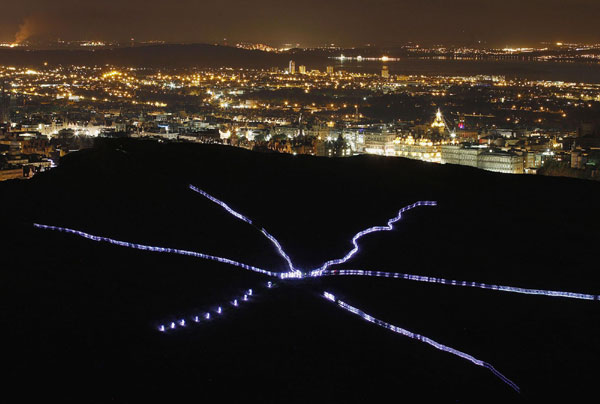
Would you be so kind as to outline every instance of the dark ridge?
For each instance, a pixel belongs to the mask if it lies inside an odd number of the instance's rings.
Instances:
[[[268,66],[283,65],[289,60],[289,56],[265,52],[222,46],[203,44],[171,44],[167,45],[157,45],[87,50],[68,50],[60,49],[48,50],[0,49],[0,64],[9,65],[40,65],[46,62],[50,65],[112,65],[138,67],[158,67],[162,68],[177,67],[219,67],[223,66],[234,67],[257,68]]]
[[[228,257],[269,269],[283,270],[284,263],[257,231],[186,188],[192,182],[260,223],[279,239],[296,263],[306,269],[347,252],[351,235],[371,225],[383,224],[402,207],[418,200],[438,200],[439,207],[412,210],[391,231],[363,238],[360,252],[345,268],[384,270],[516,286],[600,294],[597,258],[600,188],[596,182],[547,177],[501,175],[463,167],[434,165],[405,159],[367,156],[333,159],[254,152],[223,146],[158,143],[125,139],[99,142],[95,148],[67,155],[58,168],[29,180],[0,183],[4,203],[1,277],[5,359],[12,371],[4,386],[22,395],[92,402],[142,402],[190,400],[280,402],[380,402],[391,397],[408,397],[447,402],[507,402],[586,397],[597,390],[600,329],[600,307],[596,301],[576,301],[382,279],[334,278],[286,284],[267,292],[262,286],[268,279],[229,266],[191,258],[125,249],[64,234],[33,229],[32,222],[69,227],[128,241],[194,250]],[[343,312],[317,295],[326,289],[372,315],[468,353],[492,365],[522,388],[520,396],[483,368],[372,325]],[[219,319],[166,336],[155,331],[158,324],[212,308],[250,287],[257,291],[253,301]]]

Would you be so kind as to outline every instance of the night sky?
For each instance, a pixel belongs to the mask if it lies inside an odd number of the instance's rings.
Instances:
[[[266,0],[239,0],[217,1],[185,0],[109,0],[86,2],[79,0],[22,0],[17,2],[3,2],[0,29],[0,41],[13,41],[17,35],[21,38],[80,40],[124,40],[133,37],[137,40],[158,40],[196,42],[237,41],[259,41],[279,45],[285,43],[299,43],[303,46],[320,45],[329,42],[344,45],[360,45],[368,43],[390,45],[407,41],[486,41],[491,45],[525,45],[541,41],[600,41],[597,19],[600,14],[600,1],[596,0],[374,0],[306,0],[300,1]]]

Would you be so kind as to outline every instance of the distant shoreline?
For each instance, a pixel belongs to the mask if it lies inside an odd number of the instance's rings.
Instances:
[[[600,83],[600,63],[595,62],[547,61],[531,60],[521,57],[500,58],[494,57],[470,58],[422,56],[418,57],[400,57],[398,61],[334,60],[332,52],[297,51],[286,53],[277,53],[203,44],[192,44],[188,45],[155,45],[87,50],[77,49],[33,50],[27,48],[11,49],[0,49],[0,65],[9,66],[28,66],[32,67],[66,65],[142,67],[149,68],[218,68],[222,67],[264,69],[275,67],[284,69],[291,59],[296,61],[296,65],[305,65],[309,71],[313,69],[325,71],[327,65],[333,65],[335,69],[375,74],[379,73],[382,65],[387,64],[390,69],[390,74],[415,75],[455,75],[459,76],[484,75],[500,75],[509,78],[587,83]]]

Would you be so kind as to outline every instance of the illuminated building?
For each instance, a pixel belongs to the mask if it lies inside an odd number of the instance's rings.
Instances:
[[[445,145],[441,147],[441,155],[443,164],[452,164],[468,166],[478,168],[478,156],[481,152],[481,150],[477,148],[465,147],[461,145]]]
[[[581,169],[584,168],[585,162],[585,155],[584,151],[580,148],[578,148],[571,151],[571,168],[577,169]]]
[[[469,166],[489,171],[511,174],[524,174],[524,161],[523,157],[511,152],[507,152],[495,151],[486,147],[463,145],[443,145],[441,148],[441,155],[442,163],[447,164],[453,164]]]
[[[397,139],[394,141],[396,154],[397,156],[412,159],[437,163],[441,163],[441,149],[439,144],[434,144],[430,139],[421,139],[415,140],[410,134],[407,138],[401,139]]]
[[[440,109],[438,109],[436,113],[436,115],[434,121],[431,126],[432,129],[438,131],[440,135],[443,134],[444,130],[446,129],[446,125]]]
[[[295,62],[292,60],[290,60],[289,63],[288,73],[291,74],[295,74],[296,71],[295,66]]]
[[[342,135],[345,140],[352,148],[353,152],[358,153],[364,153],[364,137],[365,137],[363,133],[357,130],[345,130]]]
[[[302,74],[306,74],[306,67],[307,66],[301,65],[299,67],[299,73]]]
[[[10,97],[6,91],[5,83],[3,81],[0,85],[0,124],[10,122]]]
[[[328,137],[325,141],[319,141],[316,145],[315,151],[317,156],[332,157],[348,157],[353,155],[352,149],[348,142],[340,135],[335,141],[332,137]]]
[[[334,67],[332,66],[327,66],[326,71],[328,75],[333,75],[334,73]]]
[[[505,152],[491,151],[489,152],[480,153],[478,160],[478,168],[489,171],[511,174],[524,174],[524,164],[523,157],[510,152]]]
[[[385,156],[395,156],[396,154],[394,141],[396,137],[396,134],[378,133],[372,134],[365,134],[365,141],[364,151],[369,154],[373,154]]]
[[[387,65],[384,65],[381,72],[381,77],[386,79],[390,77],[389,73],[389,69]]]
[[[299,135],[300,130],[298,127],[294,126],[287,126],[280,125],[282,126],[276,126],[273,130],[273,134],[276,136],[284,136],[291,139]]]

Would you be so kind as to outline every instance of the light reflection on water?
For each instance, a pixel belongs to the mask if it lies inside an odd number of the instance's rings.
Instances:
[[[509,78],[521,78],[537,80],[565,81],[574,82],[600,83],[600,64],[592,63],[547,62],[518,60],[464,60],[403,58],[399,61],[392,62],[370,61],[356,61],[352,60],[342,62],[338,60],[330,59],[317,68],[324,71],[327,65],[333,65],[336,70],[343,70],[360,73],[379,73],[384,64],[388,66],[391,74],[416,75],[422,74],[427,75],[435,74],[444,75],[503,75]]]

